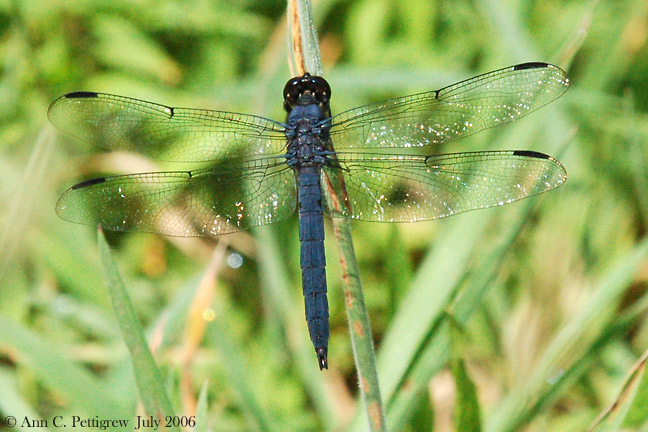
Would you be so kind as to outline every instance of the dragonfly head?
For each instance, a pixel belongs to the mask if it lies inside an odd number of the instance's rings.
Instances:
[[[324,78],[317,76],[313,76],[306,72],[303,76],[290,79],[286,84],[284,88],[284,107],[289,115],[295,106],[303,106],[316,104],[325,112],[330,112],[329,103],[331,95],[331,90],[329,84]]]

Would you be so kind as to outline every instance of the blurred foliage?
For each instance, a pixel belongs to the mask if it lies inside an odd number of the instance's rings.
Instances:
[[[645,401],[645,384],[624,392],[624,380],[648,345],[646,233],[648,221],[648,3],[643,0],[446,1],[322,0],[313,4],[326,74],[332,87],[334,112],[383,98],[438,88],[475,74],[526,61],[548,61],[569,72],[573,87],[559,101],[514,124],[448,146],[448,150],[485,148],[538,150],[558,157],[570,174],[566,185],[535,200],[416,225],[354,224],[354,239],[377,348],[388,422],[392,430],[423,431],[452,429],[455,403],[479,404],[483,431],[584,430],[615,401],[633,418],[628,430],[646,430],[646,418],[623,393]],[[133,418],[139,396],[130,355],[121,336],[103,276],[94,229],[61,222],[54,213],[55,200],[65,188],[100,171],[133,172],[151,169],[151,162],[129,155],[103,155],[83,143],[57,136],[46,121],[47,106],[57,96],[75,90],[105,91],[173,105],[247,112],[282,119],[280,92],[289,74],[286,61],[285,4],[279,1],[169,0],[0,0],[0,324],[0,413],[23,419],[70,415]],[[141,234],[106,233],[136,316],[142,321],[175,413],[191,415],[201,392],[199,415],[215,430],[363,430],[364,414],[351,426],[356,410],[357,383],[350,346],[333,234],[326,231],[332,335],[329,372],[320,373],[308,342],[301,298],[297,218],[244,233],[209,240],[163,238]],[[216,281],[205,335],[185,326],[203,280]],[[215,242],[228,242],[219,271],[208,273]]]

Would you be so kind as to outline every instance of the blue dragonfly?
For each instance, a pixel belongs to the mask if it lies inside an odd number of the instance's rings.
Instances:
[[[246,114],[186,108],[176,108],[120,96],[91,92],[75,92],[60,97],[51,104],[48,114],[50,121],[63,132],[107,149],[135,152],[158,160],[192,164],[192,169],[109,176],[90,179],[70,187],[59,199],[55,211],[65,220],[115,231],[147,232],[182,237],[222,235],[287,219],[298,209],[302,283],[307,323],[320,368],[328,368],[329,319],[324,244],[324,215],[374,222],[412,222],[441,218],[473,210],[503,205],[557,188],[566,181],[566,171],[557,160],[545,154],[526,150],[483,151],[439,154],[441,145],[518,119],[564,95],[570,83],[566,73],[554,65],[534,62],[521,64],[486,73],[437,90],[392,99],[351,109],[332,116],[330,109],[331,88],[324,78],[308,74],[288,80],[283,93],[286,122]]]

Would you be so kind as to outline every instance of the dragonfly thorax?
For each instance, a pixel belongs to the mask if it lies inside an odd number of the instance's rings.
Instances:
[[[316,94],[309,89],[305,89],[299,96],[297,101],[291,109],[288,115],[286,133],[288,139],[287,154],[287,162],[289,166],[296,168],[307,166],[321,165],[325,163],[326,159],[327,144],[329,137],[330,122],[324,121],[330,118],[327,105],[323,108]]]
[[[328,116],[310,93],[305,93],[300,99],[300,101],[297,105],[293,107],[288,116],[287,122],[289,126],[298,126],[298,124],[304,124],[305,119],[314,125],[316,123],[326,119]]]
[[[302,119],[285,131],[289,141],[287,148],[287,161],[288,165],[294,168],[305,166],[321,165],[325,163],[327,151],[326,144],[328,137],[328,129],[322,127],[321,122],[307,119]]]

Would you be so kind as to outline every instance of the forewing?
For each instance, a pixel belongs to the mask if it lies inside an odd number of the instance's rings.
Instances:
[[[557,188],[566,181],[566,172],[562,165],[552,157],[540,153],[528,151],[494,151],[450,154],[435,156],[417,156],[385,155],[370,157],[360,154],[338,152],[339,163],[337,167],[329,166],[323,171],[322,182],[329,193],[325,195],[326,209],[331,216],[378,222],[411,222],[441,218],[472,210],[502,205]]]
[[[72,222],[103,227],[108,230],[146,232],[175,236],[190,237],[226,234],[288,218],[294,212],[296,204],[296,184],[294,174],[282,158],[265,158],[253,160],[237,161],[228,160],[210,168],[187,171],[161,172],[114,176],[89,180],[72,187],[63,194],[57,204],[56,210],[61,218]]]
[[[336,150],[372,148],[402,148],[432,146],[471,135],[488,128],[511,122],[557,99],[568,89],[569,81],[564,71],[555,66],[543,63],[525,63],[484,74],[435,91],[397,98],[349,110],[333,117],[330,134]]]
[[[271,155],[283,152],[286,142],[283,124],[261,117],[227,112],[182,108],[175,108],[121,96],[89,92],[76,92],[60,97],[51,104],[48,114],[51,123],[61,130],[80,139],[94,143],[108,150],[121,150],[139,153],[159,160],[182,162],[202,162],[243,155]]]

